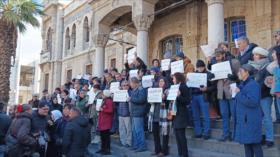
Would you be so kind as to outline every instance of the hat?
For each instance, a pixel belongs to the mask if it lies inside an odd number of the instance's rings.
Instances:
[[[165,52],[164,57],[164,59],[168,59],[172,58],[172,55],[170,51],[166,51],[168,52]]]
[[[22,107],[22,112],[25,112],[33,108],[32,107],[32,106],[28,104],[23,104]]]
[[[181,58],[185,58],[185,56],[183,52],[180,52],[176,54],[176,56]]]
[[[253,75],[255,71],[255,69],[252,65],[248,64],[245,64],[240,67],[249,73],[249,75]]]
[[[199,60],[197,60],[196,67],[205,67],[206,66],[204,62],[205,61]]]
[[[265,49],[260,47],[256,47],[254,48],[252,53],[254,54],[258,54],[264,56],[268,56],[269,52]]]
[[[62,116],[62,115],[61,111],[57,110],[53,110],[52,112],[51,110],[51,114],[53,117],[54,122],[61,118]]]
[[[110,90],[103,90],[103,95],[106,97],[111,97],[111,93]]]
[[[160,71],[160,68],[158,67],[153,67],[152,66],[151,71],[153,71],[157,73],[161,72]]]

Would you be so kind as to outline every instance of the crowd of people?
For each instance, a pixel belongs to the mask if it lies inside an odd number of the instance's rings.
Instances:
[[[169,155],[169,134],[174,133],[177,141],[178,155],[182,157],[188,157],[186,130],[187,126],[193,126],[195,134],[193,138],[209,139],[211,130],[210,125],[211,121],[210,108],[216,108],[222,120],[223,135],[218,140],[222,142],[232,140],[244,145],[246,157],[263,157],[262,146],[263,136],[266,147],[274,147],[273,123],[271,107],[274,103],[278,115],[280,110],[280,30],[275,33],[276,45],[268,50],[249,42],[248,37],[241,37],[237,39],[239,55],[231,53],[228,44],[224,42],[220,43],[214,51],[214,55],[207,58],[207,63],[200,59],[193,65],[190,59],[181,51],[173,57],[170,52],[164,53],[164,59],[171,59],[171,62],[183,60],[184,66],[184,72],[172,74],[171,70],[162,70],[160,60],[154,59],[150,68],[138,57],[131,63],[125,63],[125,68],[120,73],[116,68],[105,69],[103,78],[93,77],[74,79],[55,89],[53,93],[49,94],[48,90],[44,90],[40,99],[36,94],[28,103],[10,108],[8,116],[1,112],[0,116],[1,146],[8,157],[30,156],[69,157],[84,157],[89,144],[100,144],[100,149],[96,153],[107,155],[111,154],[111,141],[110,137],[118,135],[121,145],[136,152],[142,152],[147,150],[145,139],[145,131],[151,131],[154,137],[154,155],[160,157]],[[162,92],[161,103],[149,103],[147,99],[148,89],[142,86],[142,78],[146,75],[154,75],[152,87],[161,88]],[[232,72],[227,78],[214,80],[215,74],[211,72],[212,65],[226,61],[230,62]],[[207,77],[207,85],[196,88],[187,86],[188,80],[185,76],[189,73],[205,73]],[[128,99],[121,102],[114,102],[113,97],[114,93],[110,90],[112,82],[120,82],[119,90],[128,90]],[[179,85],[175,100],[168,100],[169,90],[172,85]],[[131,77],[130,70],[138,70],[138,75]],[[236,88],[231,88],[232,83],[236,83]],[[2,111],[4,104],[0,104]],[[265,131],[261,132],[263,126]],[[229,126],[234,123],[234,127]]]

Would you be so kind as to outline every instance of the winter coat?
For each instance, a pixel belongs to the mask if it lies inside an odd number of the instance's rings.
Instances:
[[[33,106],[31,107],[33,108],[38,108],[39,102],[41,101],[37,100],[31,100],[27,103]]]
[[[82,112],[84,114],[88,113],[88,107],[86,107],[86,106],[88,102],[88,98],[87,94],[84,98],[78,97],[77,102],[76,100],[76,105]]]
[[[177,95],[176,102],[177,112],[173,119],[173,126],[175,129],[186,128],[188,124],[189,121],[188,118],[189,111],[188,113],[187,106],[190,104],[191,100],[191,92],[189,88],[187,87],[185,83],[181,83],[179,87],[179,90],[181,94],[178,97]]]
[[[26,112],[24,112],[19,114],[18,114],[14,120],[13,120],[11,125],[8,131],[6,138],[6,142],[9,148],[10,148],[9,153],[8,151],[9,156],[16,157],[23,157],[24,155],[28,155],[32,154],[32,149],[33,151],[35,147],[37,142],[36,143],[36,139],[32,136],[31,135],[31,127],[32,115]]]
[[[234,137],[235,141],[240,143],[243,144],[247,144],[260,143],[262,139],[262,113],[260,104],[261,94],[261,89],[259,85],[253,78],[254,77],[250,77],[245,81],[240,83],[239,87],[240,91],[236,96],[235,99],[235,104],[236,110],[234,116],[235,114],[235,120]]]
[[[90,128],[88,120],[83,116],[79,116],[72,119],[67,123],[64,133],[62,145],[62,150],[66,157],[84,157],[84,153],[86,152],[88,145],[90,142]]]
[[[275,93],[279,93],[280,91],[280,68],[278,67],[277,67],[273,69],[273,82],[274,80],[273,84],[272,93],[274,94]]]
[[[130,116],[129,107],[129,103],[127,102],[119,102],[118,105],[118,115],[121,117],[129,117]]]
[[[98,112],[96,110],[96,105],[97,99],[102,99],[102,91],[101,90],[97,92],[94,99],[93,104],[90,105],[89,110],[89,118],[96,118],[96,120],[98,116]]]
[[[6,144],[5,143],[5,136],[10,126],[11,122],[11,118],[3,112],[0,112],[0,145]]]
[[[38,110],[34,110],[36,111],[33,111],[32,116],[32,133],[38,133],[40,131],[44,132],[45,131],[46,133],[48,126],[48,121],[50,118],[49,116],[45,116],[39,115]]]
[[[61,104],[56,104],[52,103],[52,105],[50,111],[57,110],[61,111],[62,113],[63,107]]]
[[[112,99],[111,98],[107,98],[102,101],[104,101],[101,108],[103,109],[99,112],[98,126],[98,130],[101,131],[110,130],[112,127],[114,112],[114,104]]]
[[[137,89],[132,89],[130,93],[130,106],[131,104],[130,113],[131,117],[144,117],[146,113],[147,98],[147,94],[145,89],[139,86],[139,87],[135,88]]]
[[[261,98],[271,97],[270,91],[271,89],[265,85],[265,81],[266,77],[271,76],[267,70],[266,71],[266,66],[262,68],[255,74],[255,79],[259,84],[261,88]]]
[[[245,53],[244,51],[244,53],[241,57],[241,54],[239,54],[238,59],[239,60],[241,65],[247,64],[249,60],[252,60],[253,58],[253,54],[252,52],[255,47],[257,47],[257,45],[253,43],[250,43],[249,46],[248,51],[247,49]]]

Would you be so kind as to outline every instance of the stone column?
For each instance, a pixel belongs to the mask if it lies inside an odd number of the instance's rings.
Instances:
[[[105,49],[106,44],[108,40],[108,35],[106,34],[97,34],[95,35],[94,36],[94,43],[96,48],[95,52],[94,65],[94,76],[101,77],[103,75],[104,67]]]
[[[208,44],[217,47],[219,42],[225,41],[224,40],[224,0],[205,0],[208,5]]]
[[[134,25],[135,24],[137,31],[137,46],[136,50],[137,52],[137,56],[141,58],[147,65],[148,61],[148,39],[148,30],[153,20],[153,17],[151,17],[144,15],[138,15],[133,18]]]

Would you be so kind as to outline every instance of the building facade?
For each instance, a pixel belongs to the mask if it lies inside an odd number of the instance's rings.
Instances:
[[[199,45],[217,45],[220,41],[225,41],[229,42],[234,52],[234,40],[241,36],[245,36],[249,37],[250,41],[268,49],[273,43],[273,31],[280,28],[280,0],[78,0],[68,1],[52,0],[44,1],[46,15],[43,19],[43,27],[42,31],[43,43],[40,66],[42,71],[41,82],[41,89],[45,88],[52,90],[56,87],[62,85],[68,78],[68,80],[79,74],[90,73],[96,76],[102,76],[103,70],[108,67],[115,66],[120,70],[123,68],[124,59],[123,55],[132,47],[136,46],[137,50],[137,55],[144,60],[147,64],[151,64],[152,59],[157,58],[161,59],[164,53],[169,51],[174,55],[179,52],[184,52],[194,63],[198,58],[205,59]]]

